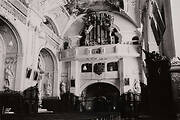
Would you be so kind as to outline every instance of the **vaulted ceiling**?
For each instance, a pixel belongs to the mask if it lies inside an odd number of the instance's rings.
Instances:
[[[83,18],[84,15],[95,11],[95,12],[99,11],[114,12],[115,14],[119,14],[122,18],[123,17],[135,25],[137,24],[132,20],[132,19],[125,11],[125,4],[123,1],[125,0],[27,0],[25,1],[29,3],[29,6],[35,6],[38,4],[39,6],[37,10],[38,10],[42,16],[47,16],[52,19],[52,20],[56,26],[59,34],[61,37],[78,35],[82,28],[84,23]],[[131,0],[133,1],[135,0]]]

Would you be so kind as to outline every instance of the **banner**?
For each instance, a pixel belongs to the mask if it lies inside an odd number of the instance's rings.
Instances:
[[[154,2],[153,5],[153,14],[156,21],[157,25],[158,26],[162,36],[163,36],[164,33],[166,28],[165,24],[162,18],[161,13],[156,2]]]
[[[155,39],[158,46],[159,46],[162,39],[160,31],[157,24],[155,22],[153,18],[151,18],[151,26]]]

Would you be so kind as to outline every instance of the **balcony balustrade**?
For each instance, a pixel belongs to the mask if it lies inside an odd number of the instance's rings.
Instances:
[[[85,58],[100,57],[107,57],[126,56],[139,57],[140,55],[140,45],[126,44],[111,44],[109,45],[90,46],[87,46],[72,48],[67,49],[60,52],[60,56],[61,60],[72,59],[72,58],[77,59]]]

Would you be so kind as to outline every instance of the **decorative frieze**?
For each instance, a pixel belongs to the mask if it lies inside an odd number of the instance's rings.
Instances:
[[[5,0],[1,0],[0,3],[0,8],[2,8],[12,15],[19,20],[24,24],[26,24],[26,17],[23,13],[22,15],[22,12],[15,8],[16,7],[12,5],[12,4]]]
[[[8,0],[8,2],[12,4],[14,7],[18,8],[18,9],[23,15],[27,16],[27,14],[28,10],[26,6],[25,8],[25,5],[21,2],[18,0]]]
[[[82,59],[88,58],[87,59],[97,58],[97,59],[107,57],[105,58],[109,58],[121,56],[121,57],[124,56],[139,57],[141,52],[141,47],[139,45],[125,44],[118,44],[113,46],[111,45],[105,45],[100,47],[96,46],[88,47],[81,47],[70,49],[62,50],[60,53],[61,59],[65,60],[66,59],[72,58],[73,55],[73,58]],[[72,51],[76,51],[76,53],[74,54],[70,53],[68,53]],[[98,54],[98,57],[97,56]]]

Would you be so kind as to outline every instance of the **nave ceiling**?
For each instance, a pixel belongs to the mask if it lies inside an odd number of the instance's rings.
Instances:
[[[74,38],[79,37],[81,31],[82,31],[84,23],[84,20],[83,20],[86,15],[92,12],[102,12],[102,11],[116,14],[117,15],[122,16],[122,18],[124,18],[132,24],[134,24],[137,28],[137,23],[130,17],[126,11],[127,7],[127,1],[125,0],[26,0],[26,2],[30,5],[28,6],[33,8],[33,9],[37,9],[41,17],[44,18],[44,16],[47,16],[52,19],[52,20],[56,26],[58,31],[58,36],[60,36],[60,38],[66,38],[67,36],[71,38]],[[132,6],[134,0],[131,0]],[[36,8],[32,7],[35,6],[36,6]],[[39,7],[38,7],[37,5],[38,3]]]

